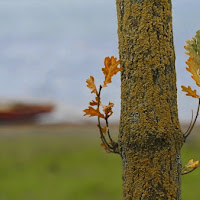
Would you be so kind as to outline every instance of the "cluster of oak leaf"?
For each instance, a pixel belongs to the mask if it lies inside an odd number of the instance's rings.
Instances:
[[[189,66],[185,69],[192,74],[192,78],[195,82],[198,87],[200,88],[200,29],[198,32],[197,30],[196,36],[190,40],[187,41],[187,46],[186,44],[185,48],[187,51],[186,53],[189,57],[186,63]],[[199,113],[200,103],[200,95],[198,95],[196,90],[193,90],[190,86],[186,87],[181,85],[183,93],[184,92],[186,92],[186,95],[191,97],[196,98],[199,100],[199,103],[196,116],[194,121],[192,124],[192,120],[189,127],[185,134],[185,138],[189,135],[195,123]],[[182,174],[186,174],[194,170],[198,167],[200,166],[200,160],[195,161],[192,159],[190,159],[188,163],[182,168]]]
[[[191,40],[188,40],[186,45],[185,48],[187,50],[186,54],[190,56],[186,62],[186,64],[189,66],[185,69],[192,74],[192,78],[196,83],[197,86],[200,87],[200,31],[197,31],[197,33],[195,37]],[[196,90],[192,90],[190,86],[186,87],[185,86],[181,86],[183,91],[188,93],[185,95],[200,99],[200,97],[198,94],[197,96]]]
[[[104,68],[102,68],[103,73],[105,77],[103,84],[99,86],[99,87],[98,91],[95,82],[94,77],[92,76],[86,80],[87,86],[91,91],[92,94],[93,92],[96,96],[95,95],[95,100],[93,100],[88,104],[90,105],[87,109],[83,110],[85,114],[84,115],[84,116],[89,115],[89,117],[97,116],[98,118],[98,126],[100,130],[101,138],[103,143],[101,145],[105,147],[105,151],[111,149],[111,151],[115,151],[116,143],[114,143],[114,142],[110,136],[109,131],[108,123],[108,119],[113,113],[112,109],[115,103],[109,102],[108,105],[103,105],[101,102],[101,92],[102,88],[107,87],[107,84],[111,83],[112,81],[111,82],[112,77],[118,73],[120,70],[121,72],[121,67],[118,67],[119,63],[120,65],[120,60],[118,60],[114,56],[110,57],[106,57],[104,60]],[[100,122],[100,118],[104,119],[106,122],[106,127],[102,128]],[[104,135],[108,134],[110,141],[111,142],[107,142]],[[101,106],[103,113],[99,110]]]
[[[122,69],[117,67],[120,63],[121,62],[112,56],[110,59],[110,57],[106,57],[104,61],[105,68],[102,68],[102,70],[105,76],[104,84],[99,86],[99,90],[98,92],[95,83],[94,77],[92,76],[86,80],[87,86],[90,90],[91,88],[91,93],[95,93],[96,95],[95,100],[93,100],[88,104],[90,105],[87,110],[86,108],[84,111],[85,112],[84,116],[86,115],[93,116],[97,116],[104,119],[110,117],[112,114],[113,113],[112,108],[114,105],[113,103],[109,102],[110,103],[106,106],[101,103],[100,98],[100,92],[101,88],[106,87],[108,83],[111,83],[111,79],[113,75],[114,75]],[[103,114],[99,111],[99,107],[100,105],[103,109],[104,114]],[[91,106],[97,106],[97,108],[95,109]]]

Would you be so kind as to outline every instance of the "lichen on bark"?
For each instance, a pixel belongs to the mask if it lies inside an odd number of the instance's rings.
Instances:
[[[181,132],[178,119],[177,106],[176,74],[175,69],[175,57],[173,40],[172,21],[171,0],[116,0],[118,21],[119,53],[122,67],[121,78],[121,118],[120,125],[119,144],[123,165],[123,190],[124,200],[155,199],[181,199],[180,194],[180,181],[181,169],[180,152],[183,142],[183,135]]]

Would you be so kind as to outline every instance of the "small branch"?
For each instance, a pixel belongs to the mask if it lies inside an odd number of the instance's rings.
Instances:
[[[109,152],[119,154],[118,148],[118,144],[113,141],[110,135],[108,122],[108,117],[105,118],[106,124],[106,126],[108,130],[108,136],[110,140],[111,145],[108,143],[102,131],[101,123],[100,118],[99,116],[98,118],[98,124],[97,126],[99,127],[100,137],[105,147],[107,147],[107,149]],[[99,110],[100,104],[100,98],[102,86],[100,84],[99,91],[97,96],[98,98],[98,102],[97,107]]]
[[[98,116],[98,125],[100,133],[101,139],[104,145],[107,146],[109,151],[110,151],[111,148],[112,150],[112,146],[110,146],[106,140],[106,139],[103,134],[101,128],[100,116],[99,118]],[[98,95],[97,94],[98,99],[98,103],[97,107],[99,110],[100,102],[100,98],[102,86],[100,84]]]
[[[119,63],[120,65],[120,60],[116,61],[118,59],[113,56],[111,57],[106,57],[104,61],[105,68],[102,68],[103,73],[105,76],[104,84],[99,86],[99,92],[97,89],[93,76],[91,76],[86,80],[87,86],[90,90],[91,88],[91,93],[95,93],[96,95],[95,100],[92,100],[89,104],[90,106],[86,109],[82,111],[85,112],[84,116],[89,115],[90,117],[95,116],[99,117],[98,118],[98,123],[97,125],[99,129],[100,135],[100,137],[102,141],[102,146],[104,146],[106,151],[119,154],[118,143],[114,142],[111,137],[109,129],[108,120],[108,118],[113,114],[112,107],[115,105],[111,102],[109,102],[109,104],[105,106],[101,103],[101,92],[102,88],[107,86],[107,84],[112,82],[111,79],[117,72],[121,71],[121,67],[118,68]],[[101,127],[101,121],[100,117],[104,119],[106,123],[106,127],[104,128]],[[100,112],[100,105],[103,109],[103,113]],[[97,106],[96,110],[91,106]],[[110,141],[108,143],[107,141],[108,137]],[[106,136],[106,132],[107,134],[109,136]]]
[[[197,169],[198,167],[194,168],[192,170],[180,173],[182,174],[180,175],[185,175],[190,173]]]
[[[105,118],[107,130],[107,133],[111,143],[113,143],[113,141],[110,135],[109,127],[108,118]]]
[[[189,126],[189,130],[185,132],[187,133],[184,134],[184,141],[186,141],[187,137],[190,135],[191,131],[192,131],[197,119],[199,114],[200,104],[200,98],[199,101],[198,106],[195,118],[192,124],[192,125]]]
[[[108,118],[105,118],[107,130],[108,130],[107,133],[109,138],[114,151],[114,153],[118,153],[119,154],[118,148],[118,144],[112,140],[110,133],[109,128]]]
[[[188,135],[187,134],[189,131],[191,127],[193,120],[193,109],[192,111],[192,115],[191,120],[189,126],[187,130],[184,134],[184,135]]]

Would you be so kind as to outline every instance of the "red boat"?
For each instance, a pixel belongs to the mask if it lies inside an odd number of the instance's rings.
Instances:
[[[23,120],[32,119],[39,115],[43,113],[48,113],[54,110],[54,106],[49,104],[50,105],[44,104],[45,105],[39,104],[28,104],[20,103],[17,103],[13,104],[1,106],[0,107],[0,121],[10,121]]]

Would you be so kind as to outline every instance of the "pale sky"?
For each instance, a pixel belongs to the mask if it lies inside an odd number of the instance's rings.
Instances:
[[[75,118],[82,119],[82,110],[88,106],[88,102],[93,98],[89,90],[86,86],[85,80],[91,75],[95,77],[98,83],[102,82],[103,76],[100,70],[103,66],[104,57],[113,55],[118,57],[117,20],[115,2],[114,0],[48,0],[44,1],[38,0],[0,0],[0,23],[1,27],[0,36],[0,95],[1,99],[43,99],[54,102],[60,106],[56,115],[59,119],[67,120],[71,120]],[[200,27],[200,0],[173,0],[173,7],[174,40],[175,42],[178,97],[179,116],[180,120],[185,120],[189,121],[191,116],[191,109],[195,109],[198,102],[182,93],[180,87],[182,84],[187,85],[196,86],[185,69],[187,56],[184,49],[185,41],[192,38]],[[119,119],[120,107],[120,78],[118,74],[113,80],[113,83],[103,93],[105,105],[110,100],[115,103],[113,118]]]

